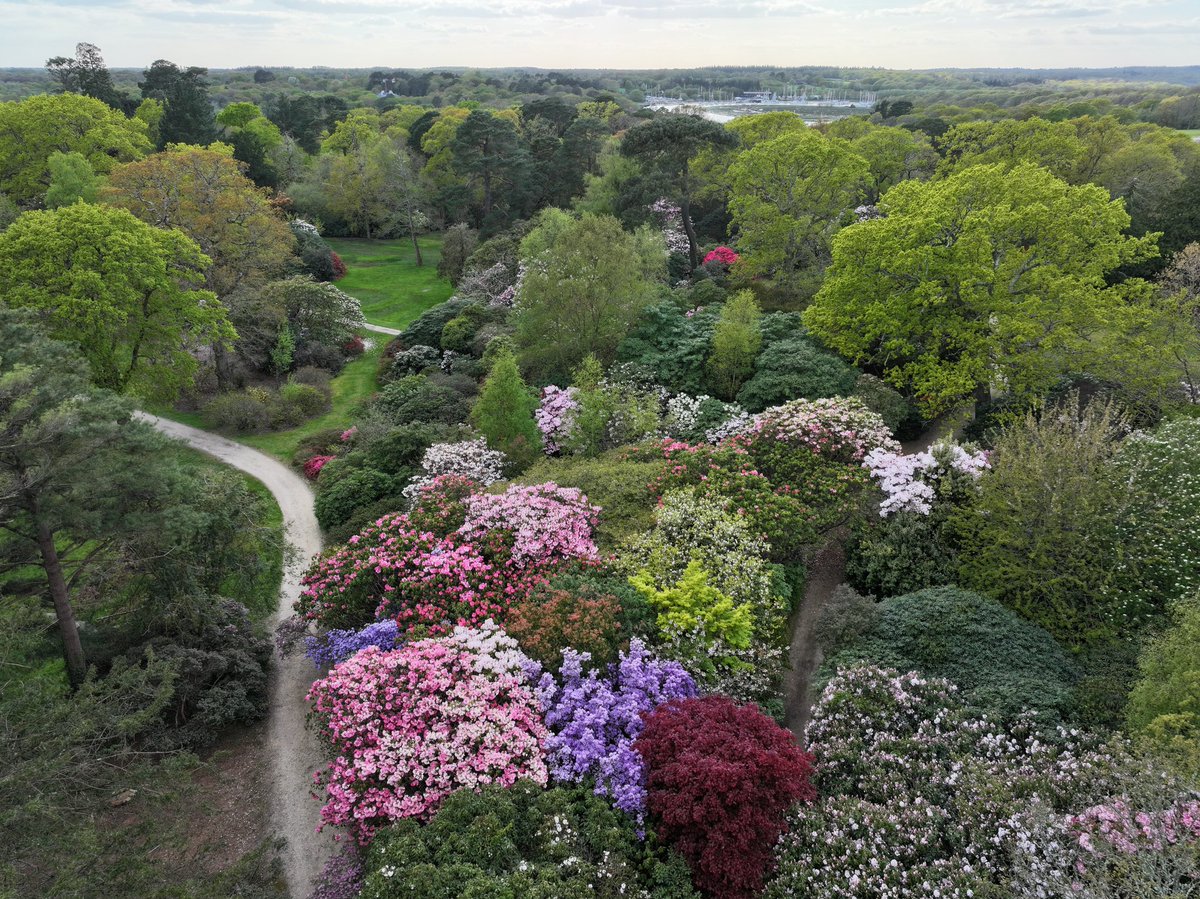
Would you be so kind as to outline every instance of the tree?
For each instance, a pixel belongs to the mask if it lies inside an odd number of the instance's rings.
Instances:
[[[19,204],[27,206],[42,199],[49,185],[50,175],[48,159],[55,151],[65,153],[80,152],[98,175],[106,174],[116,165],[141,158],[152,149],[146,122],[140,119],[129,119],[97,100],[73,94],[57,95],[39,95],[20,102],[0,103],[0,190]]]
[[[131,112],[131,101],[116,89],[110,72],[104,62],[99,47],[82,41],[76,45],[74,58],[54,57],[47,61],[46,67],[51,76],[57,81],[64,92],[76,93],[96,99],[116,110],[126,113]]]
[[[180,230],[197,243],[212,263],[205,276],[208,288],[223,297],[240,286],[260,284],[283,271],[291,259],[296,239],[263,190],[259,189],[243,174],[242,167],[225,144],[211,147],[179,146],[113,170],[104,193],[106,201],[128,210],[142,220],[159,228]]]
[[[45,198],[46,207],[52,209],[82,201],[88,203],[95,202],[99,189],[99,181],[87,160],[82,154],[77,152],[63,153],[55,151],[47,160],[51,180]]]
[[[76,203],[56,210],[27,213],[0,235],[0,265],[7,275],[0,285],[0,305],[38,310],[53,337],[78,344],[91,365],[93,378],[100,386],[141,395],[170,398],[189,382],[198,364],[187,347],[207,343],[227,343],[236,336],[214,294],[200,288],[208,261],[194,242],[178,231],[153,228],[123,210]]]
[[[1132,238],[1123,233],[1130,220],[1119,201],[1112,201],[1101,187],[1070,186],[1041,167],[1026,163],[1011,169],[1001,164],[972,167],[940,181],[901,183],[880,201],[885,216],[849,226],[834,237],[832,265],[818,294],[803,319],[814,335],[844,356],[878,370],[893,384],[914,393],[925,414],[934,415],[973,395],[984,400],[997,382],[1014,395],[1029,396],[1044,390],[1061,375],[1104,365],[1105,371],[1128,369],[1130,379],[1159,376],[1146,369],[1160,351],[1148,352],[1156,317],[1149,285],[1134,278],[1110,287],[1105,275],[1121,266],[1154,256],[1154,237]]]
[[[70,682],[77,687],[85,678],[87,666],[70,595],[80,582],[70,573],[68,559],[79,556],[81,545],[93,541],[86,554],[98,554],[113,539],[111,528],[129,530],[139,502],[126,488],[140,480],[146,494],[146,467],[161,450],[161,440],[147,426],[130,420],[131,406],[110,392],[89,385],[87,364],[79,354],[64,343],[48,339],[29,315],[0,308],[0,448],[0,528],[36,547],[53,603]]]
[[[739,292],[725,303],[712,335],[712,351],[708,361],[708,367],[724,398],[733,399],[753,368],[754,362],[762,343],[760,326],[761,312],[751,290],[744,290]]]
[[[663,277],[665,254],[661,236],[644,228],[631,236],[614,217],[585,214],[577,219],[561,213],[543,216],[539,225],[522,241],[521,256],[528,269],[521,286],[515,319],[517,339],[524,366],[547,378],[564,378],[589,354],[595,354],[603,363],[611,362],[620,341],[653,298],[656,283]]]
[[[264,116],[257,105],[247,102],[232,103],[217,115],[216,121],[222,130],[222,136],[233,148],[233,156],[245,165],[247,174],[258,186],[271,187],[278,185],[279,175],[274,156],[283,144],[283,136],[278,127]]]
[[[458,127],[450,146],[455,173],[466,178],[469,184],[478,188],[480,198],[479,221],[481,228],[498,231],[498,218],[506,222],[519,215],[523,208],[519,194],[529,167],[528,153],[522,147],[515,125],[508,119],[484,110],[473,110]]]
[[[471,421],[486,438],[489,446],[506,454],[512,464],[519,469],[526,467],[540,448],[540,435],[534,419],[534,412],[538,407],[538,401],[522,379],[514,356],[507,351],[496,357],[489,375],[471,412]]]
[[[364,322],[360,302],[329,283],[316,281],[306,276],[295,276],[287,279],[270,283],[261,291],[263,299],[270,305],[285,309],[292,331],[299,342],[318,342],[333,346],[339,346],[353,337]]]
[[[691,115],[662,115],[628,132],[621,145],[621,153],[638,160],[650,169],[654,169],[668,179],[672,186],[681,209],[684,229],[688,239],[690,268],[695,269],[699,263],[697,240],[691,217],[691,202],[695,185],[690,162],[701,150],[729,148],[737,145],[737,136],[716,123]]]
[[[144,80],[139,83],[143,99],[155,99],[164,103],[165,111],[160,127],[159,149],[175,143],[204,145],[212,141],[215,136],[213,112],[206,80],[207,68],[190,67],[185,70],[166,60],[157,60],[143,74]]]
[[[437,268],[438,275],[448,280],[455,287],[463,276],[466,262],[478,244],[478,233],[463,222],[447,229],[444,236]]]
[[[839,229],[853,218],[853,209],[861,199],[870,175],[867,161],[855,153],[847,142],[806,129],[789,132],[760,144],[740,155],[729,169],[731,190],[729,209],[740,232],[739,247],[746,252],[741,267],[751,275],[776,275],[785,280],[792,279],[805,266],[821,271],[828,262],[830,241]]]
[[[953,127],[936,142],[943,156],[939,174],[947,175],[976,165],[1001,164],[1011,167],[1032,163],[1042,166],[1061,178],[1070,178],[1085,154],[1085,148],[1072,125],[1064,122],[1050,122],[1036,117],[1024,120],[1004,119],[995,122],[983,121],[969,122]]]

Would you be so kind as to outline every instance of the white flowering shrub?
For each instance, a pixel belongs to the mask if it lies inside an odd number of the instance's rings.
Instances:
[[[436,443],[427,448],[422,459],[422,474],[412,479],[402,492],[410,502],[427,486],[440,476],[453,475],[465,477],[486,486],[502,479],[506,458],[504,453],[488,448],[485,437],[453,443]]]
[[[723,428],[731,421],[742,419],[749,421],[749,415],[741,406],[721,401],[707,395],[693,396],[686,394],[677,394],[666,399],[662,425],[663,433],[669,437],[690,442],[707,441],[710,433]]]
[[[928,516],[938,493],[939,484],[945,484],[948,490],[963,483],[974,484],[990,466],[987,452],[971,450],[950,442],[939,442],[926,451],[906,455],[880,447],[869,451],[862,462],[885,495],[878,512],[882,518],[897,512],[912,512]]]

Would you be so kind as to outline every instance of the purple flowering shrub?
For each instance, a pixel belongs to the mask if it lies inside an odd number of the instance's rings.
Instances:
[[[550,384],[542,390],[540,406],[534,413],[537,426],[542,435],[543,447],[546,454],[555,455],[563,449],[563,443],[571,430],[580,404],[575,398],[576,388],[570,387],[564,389]]]
[[[400,643],[401,636],[395,620],[389,619],[373,623],[359,630],[347,629],[334,629],[318,636],[306,636],[306,656],[319,668],[332,666],[349,658],[368,646],[373,646],[385,651],[393,649]]]
[[[546,742],[547,764],[552,778],[560,782],[577,782],[594,777],[596,794],[609,797],[615,807],[642,822],[646,811],[645,771],[643,761],[632,745],[643,728],[644,715],[668,700],[696,697],[698,691],[692,678],[677,662],[660,660],[650,655],[642,641],[634,637],[628,650],[604,673],[583,670],[590,657],[566,648],[558,681],[549,672],[542,675],[537,690],[551,734]]]
[[[364,879],[363,863],[357,847],[353,844],[346,844],[341,852],[333,856],[326,862],[318,876],[315,886],[308,899],[356,899],[362,890]]]

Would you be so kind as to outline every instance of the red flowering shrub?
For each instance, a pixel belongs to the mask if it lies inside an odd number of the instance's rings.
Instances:
[[[703,262],[705,264],[715,262],[719,262],[727,267],[731,266],[739,260],[740,256],[734,251],[728,247],[724,246],[719,246],[704,257]]]
[[[463,526],[467,513],[465,501],[467,497],[482,490],[482,485],[467,476],[449,474],[438,476],[427,484],[422,485],[416,490],[408,516],[410,523],[419,530],[431,532],[441,537],[447,536]]]
[[[332,281],[338,281],[347,274],[347,267],[339,255],[335,252],[331,251],[330,255],[330,259],[333,271]]]
[[[524,652],[551,670],[558,670],[562,664],[562,650],[566,647],[589,653],[596,664],[604,665],[616,655],[620,626],[621,604],[618,597],[598,591],[586,583],[573,590],[540,587],[510,611],[506,624],[507,633],[518,640]]]
[[[354,356],[361,355],[365,350],[365,343],[362,337],[358,335],[354,335],[343,344],[343,351],[349,355]]]
[[[762,889],[777,838],[786,830],[785,812],[796,801],[812,802],[817,794],[810,782],[813,758],[796,744],[792,735],[751,704],[739,706],[725,696],[714,695],[668,702],[647,715],[643,731],[633,746],[645,761],[647,778],[647,805],[660,837],[688,859],[697,888],[718,899],[747,899]]]
[[[331,455],[314,455],[307,460],[303,466],[303,471],[306,477],[310,480],[316,480],[320,472],[328,462],[336,458]]]

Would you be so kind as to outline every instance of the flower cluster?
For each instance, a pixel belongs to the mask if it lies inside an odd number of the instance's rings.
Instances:
[[[711,433],[722,431],[731,421],[743,419],[749,420],[749,414],[737,404],[726,403],[705,395],[695,396],[679,394],[666,399],[662,428],[669,437],[684,440],[708,440]]]
[[[303,472],[309,480],[316,480],[324,466],[335,458],[335,456],[329,455],[316,455],[309,458],[303,465]]]
[[[390,619],[373,623],[359,630],[341,629],[332,629],[319,636],[307,636],[305,640],[306,646],[306,656],[319,668],[331,666],[344,661],[368,646],[373,646],[385,651],[395,649],[400,644],[400,635],[396,622]]]
[[[496,300],[512,288],[512,281],[507,263],[500,261],[485,269],[476,269],[464,275],[457,286],[456,295],[461,298],[484,302],[490,305],[502,305]]]
[[[562,443],[570,432],[579,404],[574,397],[576,390],[573,386],[564,389],[551,385],[542,390],[540,407],[535,411],[535,420],[542,435],[544,451],[551,456],[563,450]]]
[[[738,254],[727,246],[719,246],[704,256],[703,263],[706,264],[717,262],[726,267],[730,267],[736,263],[740,258]]]
[[[480,437],[474,440],[451,443],[434,443],[426,449],[421,463],[423,474],[415,478],[405,487],[403,494],[411,501],[441,476],[452,475],[470,479],[482,486],[487,486],[501,479],[506,458],[504,453],[488,448],[486,438]]]
[[[955,443],[937,443],[927,451],[906,455],[879,448],[871,450],[864,458],[863,465],[878,483],[885,496],[878,513],[883,517],[902,511],[928,515],[936,498],[938,482],[956,472],[976,482],[990,466],[987,452],[969,450]]]
[[[655,217],[662,229],[662,233],[669,253],[689,253],[689,243],[684,225],[681,207],[674,204],[665,198],[660,198],[648,207],[648,211]]]
[[[541,747],[549,736],[540,718],[537,699],[522,670],[525,660],[513,641],[489,621],[478,632],[460,628],[449,638],[420,640],[389,652],[368,646],[313,684],[308,697],[338,755],[315,779],[326,788],[327,801],[320,814],[325,824],[350,826],[360,843],[367,844],[378,828],[403,817],[429,818],[447,796],[459,789],[478,789],[487,784],[510,785],[522,777],[544,785],[548,775]]]
[[[635,817],[641,824],[645,813],[645,774],[642,760],[632,747],[642,729],[645,715],[664,702],[698,695],[694,681],[678,663],[653,659],[640,639],[635,638],[606,675],[583,669],[590,655],[564,649],[559,682],[548,673],[542,675],[538,690],[551,734],[546,744],[550,774],[560,782],[575,782],[594,777],[596,794],[610,797],[615,807]]]
[[[890,430],[879,415],[871,410],[858,398],[831,397],[817,400],[796,400],[760,413],[745,439],[751,444],[769,441],[807,449],[813,454],[829,460],[848,464],[861,462],[871,450],[878,449],[899,453],[901,447],[893,438]]]
[[[600,509],[589,504],[585,495],[576,488],[564,488],[550,482],[531,486],[514,485],[500,495],[476,494],[466,498],[466,519],[458,533],[466,539],[480,539],[489,534],[511,535],[511,552],[514,563],[519,566],[574,560],[595,560],[597,551],[592,535]]]

